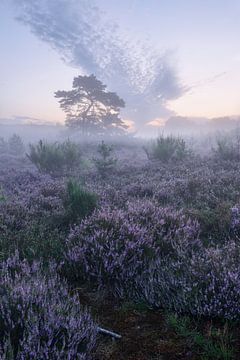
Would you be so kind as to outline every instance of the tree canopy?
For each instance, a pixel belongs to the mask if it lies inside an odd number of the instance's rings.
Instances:
[[[106,133],[113,134],[119,134],[124,132],[127,126],[120,117],[120,109],[126,106],[124,102],[116,93],[107,91],[106,86],[93,75],[88,76],[81,76],[75,77],[73,81],[72,90],[66,91],[59,91],[55,92],[55,97],[59,99],[60,106],[66,114],[66,125],[73,128],[79,129],[83,134],[88,135],[93,133],[98,134],[102,134]]]

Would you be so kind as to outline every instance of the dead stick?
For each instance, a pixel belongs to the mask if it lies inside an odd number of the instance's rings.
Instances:
[[[111,336],[117,339],[121,339],[122,336],[118,334],[108,330],[104,329],[100,327],[97,328],[97,329],[99,333],[100,333]]]

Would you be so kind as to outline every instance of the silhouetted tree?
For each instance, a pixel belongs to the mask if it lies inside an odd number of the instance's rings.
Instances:
[[[66,114],[66,124],[67,126],[81,130],[83,134],[87,135],[92,133],[103,134],[105,133],[116,134],[122,133],[127,127],[120,117],[120,108],[123,108],[125,105],[124,101],[115,93],[106,91],[106,86],[93,75],[88,76],[79,76],[74,78],[73,83],[72,90],[68,91],[59,91],[55,92],[55,97],[59,99],[60,106]]]

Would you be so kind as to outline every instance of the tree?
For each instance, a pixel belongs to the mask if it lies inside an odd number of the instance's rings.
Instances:
[[[66,114],[66,125],[70,127],[79,129],[84,135],[88,135],[92,133],[102,134],[106,133],[115,134],[123,133],[127,127],[120,117],[120,108],[126,106],[124,102],[116,93],[107,91],[106,86],[93,75],[88,76],[81,76],[75,77],[73,81],[72,90],[68,91],[59,91],[55,92],[55,97],[59,99],[60,106]]]

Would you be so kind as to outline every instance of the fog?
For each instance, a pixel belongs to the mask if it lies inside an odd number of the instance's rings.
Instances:
[[[89,0],[12,0],[0,5],[0,27],[6,30],[0,36],[5,43],[1,53],[0,106],[0,359],[63,360],[114,360],[201,359],[239,360],[240,286],[240,136],[239,79],[239,40],[234,40],[239,24],[240,8],[237,1],[168,1],[146,0],[137,1]]]

